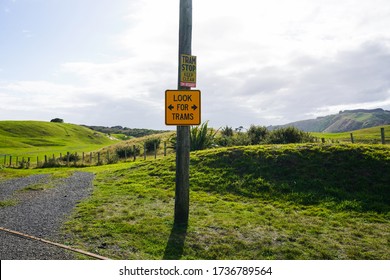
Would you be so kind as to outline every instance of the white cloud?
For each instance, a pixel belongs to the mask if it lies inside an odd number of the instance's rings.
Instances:
[[[202,118],[217,126],[229,125],[234,126],[256,124],[267,125],[284,123],[323,113],[332,113],[357,106],[372,107],[378,106],[389,107],[390,71],[387,64],[390,58],[390,3],[386,0],[337,1],[287,0],[261,1],[257,0],[228,1],[221,0],[193,0],[193,54],[198,56],[198,88],[202,90]],[[53,79],[33,81],[15,78],[10,82],[0,79],[1,107],[31,109],[38,106],[50,113],[60,111],[79,123],[87,123],[132,126],[127,122],[138,121],[134,126],[164,128],[164,90],[176,88],[177,80],[179,1],[174,0],[156,1],[137,0],[126,4],[127,15],[121,20],[127,27],[107,37],[111,42],[104,48],[104,59],[89,58],[69,60],[58,65]],[[27,29],[22,32],[26,35],[33,35]]]

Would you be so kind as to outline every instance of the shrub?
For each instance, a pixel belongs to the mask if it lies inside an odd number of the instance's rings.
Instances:
[[[264,126],[259,126],[251,125],[247,133],[250,141],[250,144],[253,145],[259,144],[265,141],[269,133],[268,129]]]
[[[154,150],[155,145],[157,150],[158,149],[160,145],[161,141],[161,139],[159,138],[150,138],[145,141],[145,147],[147,152],[153,152]]]
[[[214,143],[214,139],[217,132],[213,132],[215,131],[211,128],[210,130],[208,127],[208,122],[206,122],[198,126],[191,127],[190,136],[190,150],[193,151],[206,149],[212,147]]]
[[[60,123],[64,123],[64,120],[60,118],[55,118],[50,121],[51,122]]]
[[[270,133],[267,142],[273,144],[282,144],[295,143],[314,142],[314,138],[308,133],[300,130],[294,127],[287,127],[285,128],[280,128],[275,130]]]
[[[141,151],[139,146],[135,146],[135,149],[132,148],[134,147],[125,146],[123,147],[118,147],[115,152],[116,152],[116,155],[120,158],[132,157],[140,155],[140,151]]]

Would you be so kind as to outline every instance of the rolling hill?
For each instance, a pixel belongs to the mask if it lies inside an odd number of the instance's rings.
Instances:
[[[118,141],[112,140],[102,133],[94,131],[85,127],[73,124],[35,121],[0,121],[0,154],[15,154],[16,151],[18,154],[29,153],[27,154],[40,153],[46,151],[50,152],[83,149],[89,151],[113,144]]]
[[[344,132],[357,130],[367,128],[383,125],[390,124],[390,111],[385,110],[378,108],[380,109],[367,110],[363,109],[351,110],[340,111],[339,114],[325,116],[314,119],[305,120],[289,123],[285,125],[277,126],[271,126],[270,129],[275,129],[275,128],[292,126],[307,132],[327,132],[331,133],[336,132]]]

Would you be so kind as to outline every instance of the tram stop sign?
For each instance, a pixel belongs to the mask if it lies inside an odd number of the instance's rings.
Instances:
[[[181,54],[180,57],[180,86],[187,87],[196,87],[196,76],[197,70],[196,61],[196,56],[189,55],[185,54]]]
[[[201,94],[200,90],[166,90],[165,95],[165,121],[166,125],[176,125],[180,126],[193,125],[199,125],[201,122]]]

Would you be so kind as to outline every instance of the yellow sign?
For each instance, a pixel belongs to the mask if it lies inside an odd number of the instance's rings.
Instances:
[[[196,87],[196,56],[187,55],[185,54],[181,54],[180,59],[180,86],[187,87]]]
[[[165,94],[165,121],[166,125],[177,125],[181,126],[190,125],[199,125],[201,122],[201,92],[198,90],[167,90]]]

